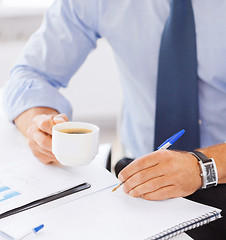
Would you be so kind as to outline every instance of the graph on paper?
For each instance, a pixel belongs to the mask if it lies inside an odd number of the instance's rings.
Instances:
[[[70,170],[62,167],[58,167],[51,165],[47,165],[47,166],[36,160],[32,161],[29,157],[28,159],[22,160],[12,164],[11,163],[7,165],[2,167],[0,165],[0,215],[6,212],[19,207],[62,191],[66,190],[84,183],[85,181],[79,177]]]
[[[0,186],[0,203],[4,201],[8,201],[7,200],[15,197],[21,194],[21,193],[18,192],[14,190],[7,186],[1,185]]]

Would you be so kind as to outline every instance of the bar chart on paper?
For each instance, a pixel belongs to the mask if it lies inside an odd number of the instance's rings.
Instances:
[[[11,163],[2,167],[0,165],[0,219],[4,217],[4,214],[11,210],[15,209],[42,199],[52,195],[52,196],[85,183],[85,181],[66,168],[49,165],[47,166],[36,160],[32,161],[29,157],[28,159],[18,160],[18,162],[11,164]]]
[[[15,197],[21,194],[21,193],[18,192],[14,190],[7,186],[1,185],[0,183],[0,203],[4,201],[8,201],[7,200]]]

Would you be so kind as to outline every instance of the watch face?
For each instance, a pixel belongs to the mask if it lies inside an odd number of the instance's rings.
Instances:
[[[205,164],[207,176],[207,184],[211,183],[216,182],[216,176],[214,167],[213,163],[207,163],[209,164]]]

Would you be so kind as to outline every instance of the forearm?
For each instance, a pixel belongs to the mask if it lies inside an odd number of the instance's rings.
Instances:
[[[55,109],[43,107],[35,107],[37,108],[33,108],[29,109],[21,114],[14,120],[17,127],[22,133],[25,137],[28,129],[32,124],[33,118],[37,115],[45,114],[49,115],[57,115],[58,113]]]
[[[206,155],[207,157],[212,158],[215,160],[216,165],[218,173],[218,183],[226,183],[226,143],[221,143],[223,144],[214,145],[206,148],[198,149],[198,151],[199,151]]]

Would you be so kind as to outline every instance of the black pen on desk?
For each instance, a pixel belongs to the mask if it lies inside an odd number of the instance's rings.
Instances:
[[[182,130],[178,132],[169,138],[160,145],[157,149],[158,150],[163,149],[161,150],[166,149],[169,147],[174,143],[184,134],[185,130],[183,128]],[[115,187],[112,191],[112,192],[116,191],[119,187],[125,183],[125,181],[122,182]]]

